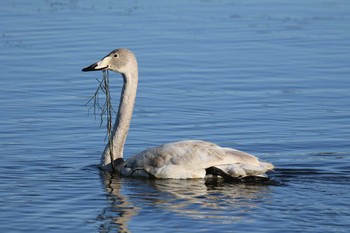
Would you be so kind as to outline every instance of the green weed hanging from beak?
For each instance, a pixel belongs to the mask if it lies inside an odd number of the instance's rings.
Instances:
[[[92,107],[90,107],[89,112],[91,108],[93,108],[93,112],[96,117],[99,111],[100,121],[100,125],[101,127],[104,121],[104,117],[106,117],[106,125],[107,131],[105,139],[108,138],[108,143],[110,151],[110,158],[112,162],[113,160],[113,136],[112,138],[113,132],[113,126],[112,121],[113,123],[113,118],[112,114],[115,113],[111,101],[111,99],[109,81],[109,75],[108,70],[103,70],[103,76],[101,81],[97,79],[99,83],[99,84],[94,94],[87,103],[87,105],[93,102]],[[100,92],[102,92],[104,96],[104,100],[102,106],[100,103]],[[110,164],[112,164],[113,172],[115,171],[115,167],[113,162]]]

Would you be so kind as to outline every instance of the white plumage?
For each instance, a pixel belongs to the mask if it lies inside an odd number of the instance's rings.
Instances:
[[[110,170],[114,167],[118,173],[124,176],[136,176],[156,178],[188,179],[203,178],[207,175],[217,175],[227,178],[262,177],[266,177],[265,172],[273,169],[273,165],[269,163],[260,161],[254,156],[244,152],[230,148],[225,148],[209,142],[196,140],[188,140],[165,144],[145,150],[138,154],[133,156],[125,161],[122,160],[123,156],[123,150],[131,119],[135,100],[138,81],[138,68],[136,59],[133,53],[127,49],[118,49],[113,51],[98,62],[91,65],[83,69],[82,71],[111,70],[122,74],[124,82],[117,118],[113,128],[113,149],[111,154],[110,146],[107,144],[101,159],[101,168],[105,170]],[[112,160],[114,164],[112,167]]]
[[[121,170],[121,174],[125,176],[149,176],[150,174],[156,178],[173,178],[177,179],[198,178],[204,178],[206,175],[206,169],[210,167],[216,167],[233,177],[260,176],[274,167],[271,164],[260,162],[255,156],[236,150],[229,148],[224,148],[212,143],[198,140],[187,140],[166,144],[153,148],[145,150],[125,161],[124,165]]]

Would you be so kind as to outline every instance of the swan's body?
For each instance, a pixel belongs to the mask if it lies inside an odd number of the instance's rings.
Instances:
[[[263,175],[265,171],[272,168],[270,164],[261,162],[256,157],[246,153],[229,148],[224,148],[210,142],[195,140],[186,140],[162,145],[154,148],[148,149],[136,155],[125,161],[124,165],[121,170],[121,174],[125,176],[151,176],[157,178],[173,178],[177,179],[196,178],[205,178],[207,169],[211,167],[215,167],[220,169],[232,177],[259,176]]]
[[[269,170],[273,169],[273,165],[269,163],[259,161],[256,157],[247,153],[230,148],[224,148],[212,143],[198,140],[188,140],[165,144],[157,147],[148,149],[124,161],[123,158],[123,150],[131,119],[136,96],[138,80],[138,68],[136,59],[133,53],[126,49],[118,49],[113,51],[100,61],[89,66],[82,71],[109,70],[123,74],[124,84],[122,92],[116,121],[113,128],[113,148],[111,154],[109,145],[107,144],[101,159],[101,168],[110,172],[114,166],[117,172],[124,176],[139,176],[157,178],[167,178],[182,179],[203,178],[209,174],[222,176],[226,178],[262,177],[266,177],[265,173]]]

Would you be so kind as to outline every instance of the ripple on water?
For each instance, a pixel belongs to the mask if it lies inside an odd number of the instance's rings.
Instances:
[[[349,64],[349,5],[347,0],[327,1],[310,0],[306,2],[290,1],[286,4],[278,4],[274,1],[201,1],[110,1],[48,0],[42,1],[2,0],[0,26],[1,67],[0,90],[0,232],[175,232],[209,232],[348,232],[350,211],[349,188],[349,119],[350,115]],[[273,163],[277,167],[270,177],[284,185],[257,185],[223,183],[206,183],[202,181],[150,181],[101,176],[96,166],[104,146],[104,129],[99,127],[99,121],[88,115],[88,107],[84,105],[95,90],[100,73],[81,74],[81,69],[117,47],[127,47],[135,51],[140,67],[140,82],[134,115],[125,150],[126,157],[149,147],[176,140],[187,139],[203,139],[256,154],[262,159]],[[114,100],[118,104],[122,79],[116,74],[110,74]]]

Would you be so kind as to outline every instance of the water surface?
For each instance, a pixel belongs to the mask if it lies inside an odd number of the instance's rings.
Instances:
[[[213,232],[347,232],[350,226],[350,198],[349,194],[350,148],[350,78],[350,6],[347,0],[301,1],[126,1],[48,1],[3,1],[0,16],[1,75],[0,82],[0,147],[1,151],[0,176],[0,232]],[[270,176],[277,181],[276,185],[254,185],[217,182],[164,180],[153,181],[115,177],[100,173],[97,167],[104,145],[105,129],[85,104],[93,94],[98,84],[95,78],[102,78],[102,73],[80,73],[82,68],[96,61],[117,47],[128,47],[136,53],[140,68],[138,97],[125,151],[125,158],[146,148],[175,140],[190,139],[208,140],[227,147],[233,147],[258,155],[261,159],[275,163],[276,169]],[[117,104],[122,80],[118,74],[111,74],[111,82],[114,93],[113,99]]]

